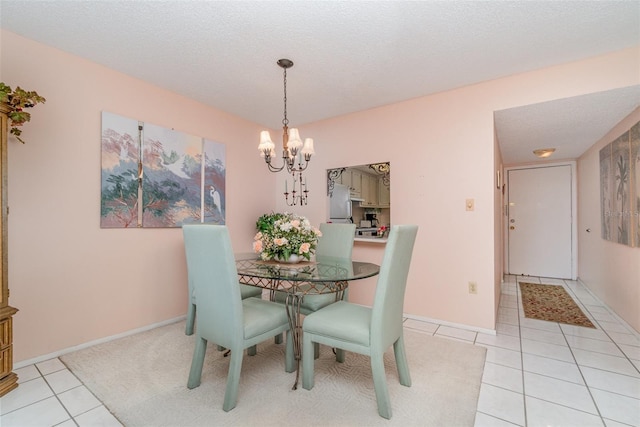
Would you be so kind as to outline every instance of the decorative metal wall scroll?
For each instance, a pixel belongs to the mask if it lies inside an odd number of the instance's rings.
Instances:
[[[329,169],[327,171],[327,194],[330,198],[332,195],[335,184],[335,181],[338,180],[346,169],[345,167],[341,167],[343,168]]]
[[[369,164],[369,168],[376,172],[378,175],[382,175],[382,182],[386,187],[390,187],[390,162],[386,162],[382,163]]]

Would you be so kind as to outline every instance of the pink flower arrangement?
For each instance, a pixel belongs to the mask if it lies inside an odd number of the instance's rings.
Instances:
[[[272,214],[266,214],[260,217],[257,223],[258,232],[254,237],[253,248],[254,252],[260,254],[262,260],[286,260],[292,255],[299,255],[308,261],[315,252],[318,237],[322,235],[318,228],[312,226],[306,217],[288,213],[274,213]]]

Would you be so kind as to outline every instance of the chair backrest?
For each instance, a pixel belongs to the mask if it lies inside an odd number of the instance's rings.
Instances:
[[[198,315],[197,335],[214,342],[219,345],[230,348],[235,340],[243,339],[243,313],[241,295],[233,251],[228,231],[225,225],[190,224],[183,226],[183,232],[188,274],[188,279],[191,283],[196,295]]]
[[[356,227],[355,224],[329,223],[321,223],[319,228],[322,234],[318,239],[316,251],[316,256],[328,256],[340,258],[346,258],[351,259]]]
[[[402,322],[404,298],[408,274],[418,227],[417,225],[393,225],[390,231],[378,278],[372,311],[371,337],[372,345],[381,345],[385,348],[394,343],[402,332]]]

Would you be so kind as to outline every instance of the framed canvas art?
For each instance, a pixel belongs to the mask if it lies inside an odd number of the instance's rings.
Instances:
[[[109,228],[143,227],[147,228],[170,227],[179,227],[187,223],[206,222],[220,224],[225,224],[226,173],[224,144],[152,124],[140,122],[104,112],[103,117],[102,148],[102,194],[101,227]]]
[[[600,150],[600,172],[601,234],[603,239],[630,246],[640,247],[640,121]]]

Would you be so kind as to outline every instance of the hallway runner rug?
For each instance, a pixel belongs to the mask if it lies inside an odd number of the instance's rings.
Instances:
[[[596,328],[563,287],[558,285],[551,285],[520,282],[521,294],[525,317],[530,318],[592,328]]]
[[[229,360],[210,342],[206,353],[201,386],[190,390],[186,386],[196,337],[184,335],[186,322],[182,321],[70,353],[60,357],[63,362],[126,427],[291,426],[345,426],[390,427],[394,426],[473,427],[486,354],[484,347],[432,336],[405,327],[404,336],[412,383],[410,387],[400,386],[392,349],[384,354],[384,363],[393,412],[391,421],[378,416],[369,358],[348,352],[344,363],[337,363],[330,347],[320,345],[320,358],[315,361],[315,386],[309,391],[302,388],[291,390],[296,374],[284,372],[284,344],[274,344],[273,338],[258,345],[257,355],[243,358],[237,406],[227,413],[222,410]]]

